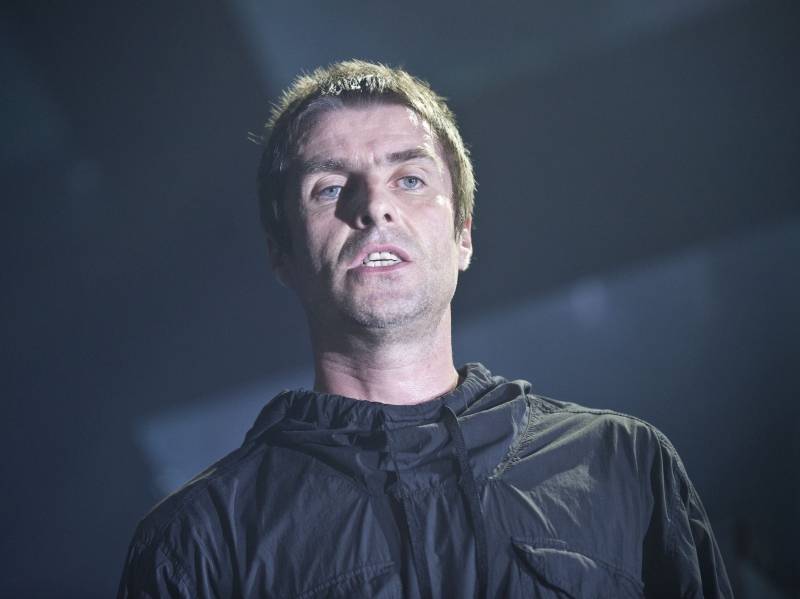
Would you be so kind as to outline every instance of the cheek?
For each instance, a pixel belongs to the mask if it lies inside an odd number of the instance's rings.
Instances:
[[[436,261],[440,265],[440,270],[449,272],[453,267],[459,264],[460,259],[458,243],[455,239],[453,225],[441,224],[433,234],[434,240],[434,253],[440,258]]]
[[[322,223],[316,225],[309,223],[306,229],[306,248],[307,255],[310,265],[315,272],[330,270],[337,257],[340,245],[337,239],[336,232],[333,228],[323,226]]]
[[[441,209],[446,210],[452,213],[452,199],[442,194],[437,194],[434,199],[435,204]]]
[[[442,237],[450,240],[454,239],[455,233],[455,226],[454,222],[455,216],[452,201],[449,197],[442,195],[438,195],[435,199],[435,206],[437,210],[437,220]]]

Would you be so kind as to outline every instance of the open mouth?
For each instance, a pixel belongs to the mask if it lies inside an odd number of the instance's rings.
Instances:
[[[390,266],[404,261],[394,253],[387,251],[382,251],[380,252],[371,252],[363,259],[362,264],[368,267],[379,267]]]

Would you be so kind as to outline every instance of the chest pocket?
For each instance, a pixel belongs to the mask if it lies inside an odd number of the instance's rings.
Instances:
[[[513,538],[512,544],[516,559],[526,578],[532,583],[530,593],[525,589],[521,589],[521,596],[543,599],[640,599],[644,597],[642,582],[610,564],[575,551],[562,541],[545,539],[546,540],[519,539]],[[522,585],[528,586],[523,579]]]
[[[402,599],[400,579],[392,562],[385,562],[362,566],[352,571],[335,577],[294,596],[293,599],[372,599]]]

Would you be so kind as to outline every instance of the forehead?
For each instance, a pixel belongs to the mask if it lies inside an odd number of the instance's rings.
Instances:
[[[412,109],[403,105],[378,103],[362,106],[347,106],[325,111],[316,118],[315,122],[299,141],[296,155],[301,159],[319,156],[368,163],[378,162],[381,156],[391,152],[416,148],[425,149],[433,156],[442,159],[442,151],[429,124]]]

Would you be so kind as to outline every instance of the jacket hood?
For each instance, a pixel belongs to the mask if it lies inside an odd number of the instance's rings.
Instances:
[[[267,443],[294,449],[317,458],[341,474],[374,489],[378,478],[387,484],[398,476],[405,479],[407,487],[427,486],[453,468],[452,435],[445,423],[444,415],[448,412],[454,415],[465,443],[467,457],[476,478],[485,478],[500,466],[519,437],[527,421],[529,384],[525,381],[508,381],[492,374],[480,363],[469,363],[458,370],[462,382],[453,390],[433,400],[409,406],[391,405],[302,389],[282,392],[264,408],[246,437],[244,446],[263,438]],[[413,478],[404,478],[403,473],[412,472]]]

